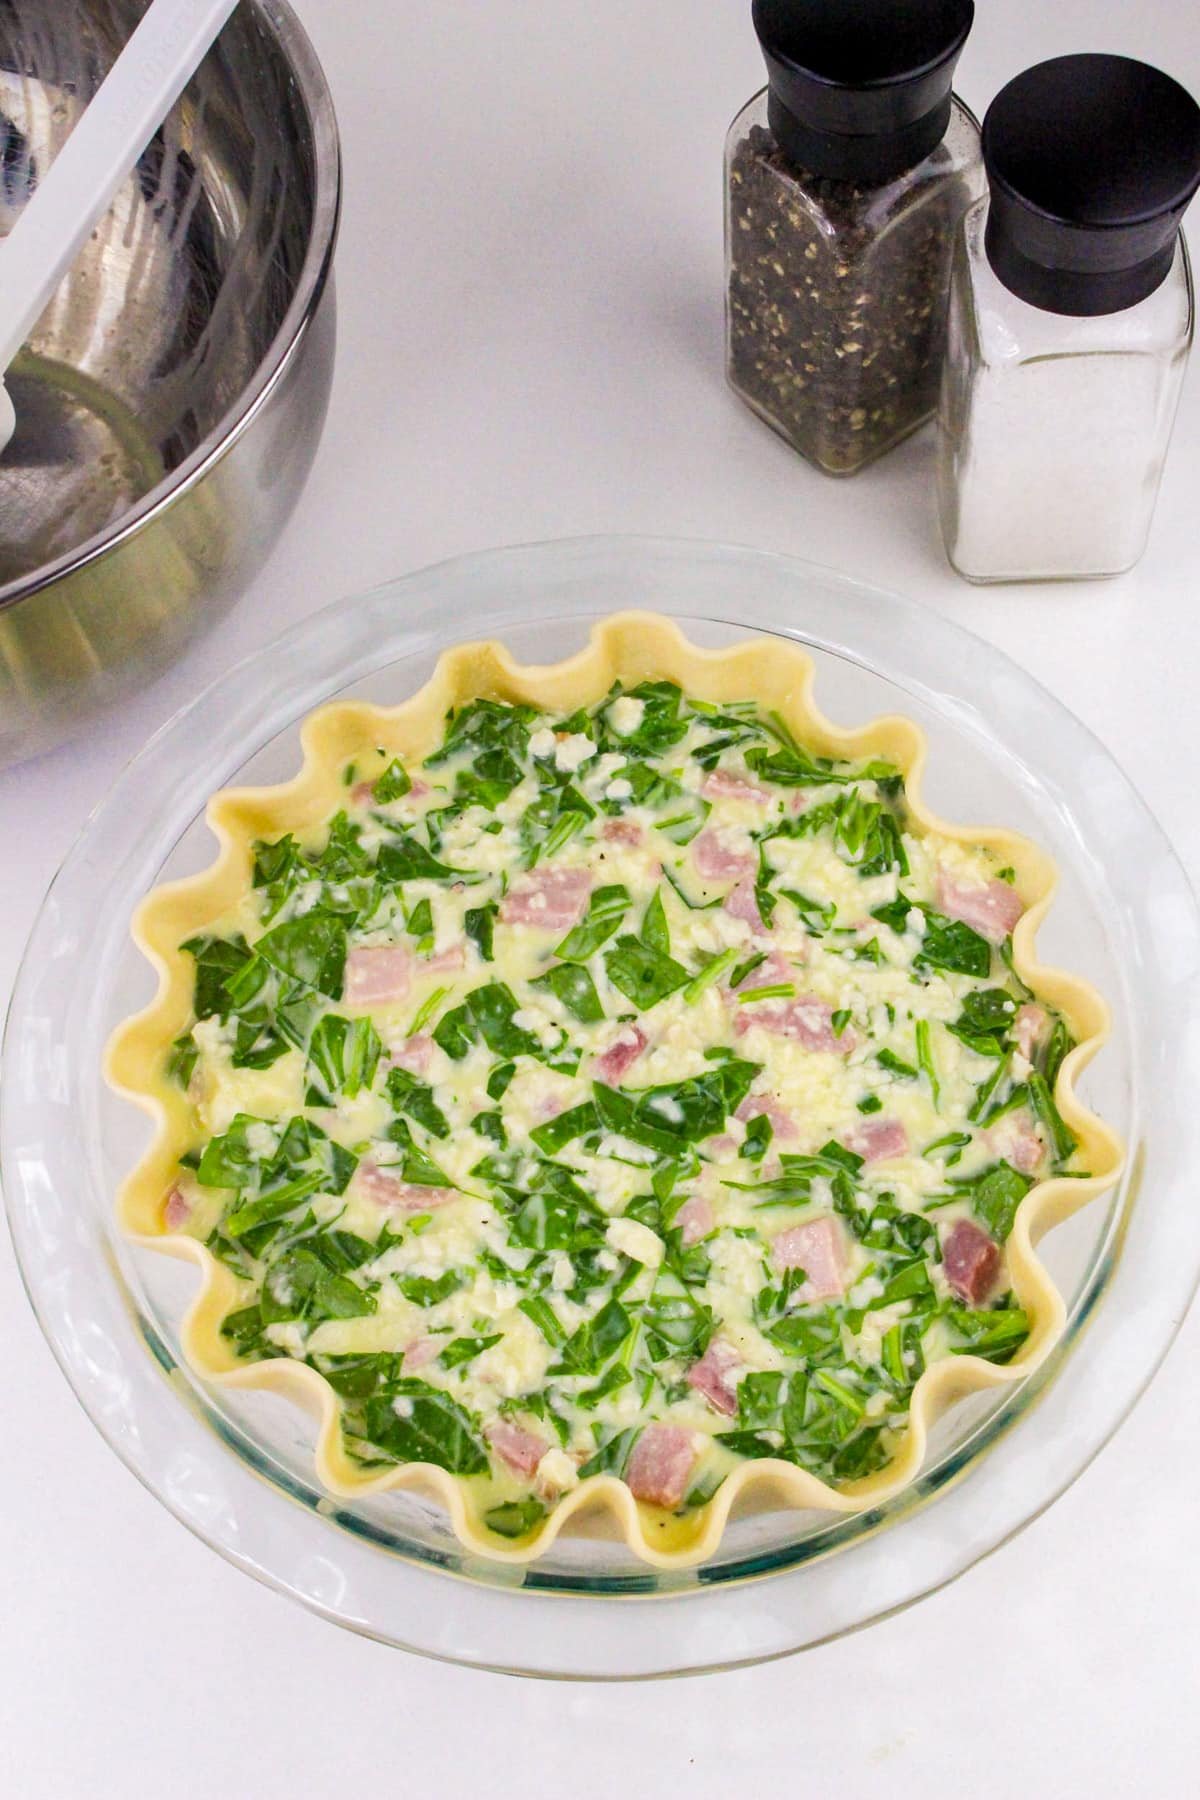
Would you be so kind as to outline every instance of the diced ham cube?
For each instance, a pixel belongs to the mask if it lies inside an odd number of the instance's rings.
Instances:
[[[781,1232],[774,1240],[771,1253],[772,1265],[781,1272],[797,1268],[804,1269],[807,1279],[801,1292],[803,1298],[830,1298],[843,1293],[846,1272],[844,1243],[840,1226],[833,1218],[822,1218],[809,1221]]]
[[[636,821],[619,818],[607,818],[601,828],[601,836],[604,840],[634,847],[638,846],[644,841],[642,827]]]
[[[592,1077],[608,1087],[616,1085],[642,1053],[649,1041],[638,1026],[626,1026],[597,1060]]]
[[[432,1038],[424,1033],[408,1038],[405,1043],[390,1052],[389,1059],[391,1066],[405,1070],[415,1075],[424,1075],[428,1070],[435,1046]]]
[[[942,1250],[944,1273],[951,1288],[968,1306],[977,1307],[986,1299],[996,1282],[1002,1260],[1000,1247],[984,1230],[972,1221],[966,1218],[955,1221],[942,1238]]]
[[[725,898],[723,904],[724,909],[731,917],[744,921],[757,933],[763,932],[766,928],[759,909],[754,881],[748,876],[738,881]]]
[[[1003,1118],[987,1135],[988,1146],[994,1153],[1003,1158],[1023,1174],[1032,1175],[1038,1170],[1044,1159],[1046,1146],[1035,1128],[1034,1121],[1026,1109]]]
[[[422,959],[418,966],[418,973],[424,974],[435,973],[440,974],[461,970],[465,965],[466,957],[465,944],[459,943]]]
[[[637,1439],[627,1465],[625,1479],[635,1499],[670,1510],[677,1508],[685,1498],[696,1455],[691,1434],[681,1428],[655,1423],[647,1426]]]
[[[946,916],[962,921],[993,943],[1001,943],[1013,929],[1025,910],[1023,901],[1010,884],[997,878],[983,885],[969,885],[958,881],[944,872],[939,873],[937,885],[938,907]]]
[[[774,1139],[784,1142],[793,1141],[800,1135],[795,1121],[778,1100],[769,1095],[751,1094],[736,1109],[735,1118],[747,1123],[758,1116],[766,1116],[771,1122]]]
[[[1018,1009],[1014,1024],[1014,1033],[1019,1051],[1028,1061],[1032,1062],[1035,1051],[1044,1039],[1049,1023],[1048,1015],[1043,1008],[1035,1003],[1027,1002]]]
[[[734,1372],[742,1366],[742,1360],[736,1348],[725,1339],[714,1337],[700,1360],[691,1366],[686,1375],[687,1384],[701,1394],[716,1411],[730,1417],[737,1413],[738,1407],[737,1391],[732,1379]]]
[[[730,1134],[722,1133],[706,1140],[704,1147],[709,1160],[720,1162],[732,1157],[739,1151],[739,1144]]]
[[[586,906],[592,879],[588,871],[576,868],[548,868],[533,872],[512,889],[501,902],[499,917],[505,924],[524,924],[557,931],[568,929],[578,921]]]
[[[178,1186],[173,1186],[167,1194],[164,1206],[164,1221],[168,1231],[177,1231],[182,1229],[190,1219],[192,1210],[190,1203]]]
[[[796,999],[767,1001],[760,1005],[741,1008],[734,1020],[735,1030],[740,1036],[756,1026],[773,1035],[795,1039],[807,1050],[847,1054],[855,1047],[856,1037],[848,1026],[838,1036],[833,1029],[832,1009],[828,1003],[813,996],[802,996]]]
[[[532,1478],[548,1447],[541,1438],[503,1419],[496,1419],[484,1428],[484,1435],[491,1449],[513,1472]]]
[[[869,1163],[887,1160],[905,1155],[909,1149],[908,1135],[904,1125],[898,1120],[877,1116],[865,1118],[850,1131],[844,1140],[845,1147]]]
[[[1045,1146],[1031,1125],[1013,1134],[1009,1149],[1009,1159],[1020,1172],[1029,1175],[1035,1173],[1041,1165],[1045,1152]]]
[[[367,1006],[398,1001],[406,998],[411,984],[412,958],[408,949],[401,945],[374,947],[361,947],[351,950],[346,960],[343,993],[344,1003],[357,1006]]]
[[[402,1369],[404,1374],[412,1374],[426,1366],[438,1357],[441,1347],[439,1340],[426,1336],[422,1336],[411,1341],[403,1352]]]
[[[763,807],[770,805],[772,797],[769,792],[746,779],[722,769],[715,769],[707,776],[701,787],[701,792],[705,798],[716,800],[724,799],[751,803]]]
[[[674,1220],[674,1227],[680,1231],[683,1246],[690,1248],[708,1236],[714,1227],[714,1217],[711,1202],[706,1196],[697,1193],[690,1196],[676,1214]]]
[[[561,1091],[555,1091],[548,1088],[539,1088],[532,1098],[532,1111],[537,1120],[544,1123],[558,1116],[565,1110],[566,1100]]]
[[[735,881],[754,876],[758,866],[757,854],[743,834],[722,833],[715,829],[705,829],[693,840],[690,847],[691,857],[698,874],[705,882]]]
[[[793,789],[789,801],[789,811],[794,815],[798,815],[807,809],[811,796],[803,790]]]
[[[455,1190],[449,1188],[425,1186],[405,1182],[388,1170],[381,1168],[370,1160],[364,1160],[357,1168],[354,1179],[357,1191],[365,1198],[386,1209],[417,1213],[432,1210],[445,1205],[457,1198]]]

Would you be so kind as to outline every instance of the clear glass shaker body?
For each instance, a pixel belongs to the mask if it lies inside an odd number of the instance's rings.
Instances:
[[[949,127],[939,146],[919,164],[882,186],[865,187],[800,171],[786,162],[769,127],[766,89],[751,100],[730,126],[726,155],[727,370],[734,391],[799,452],[831,475],[850,475],[922,424],[935,412],[945,344],[946,303],[952,250],[962,216],[984,189],[978,123],[955,97]]]
[[[1126,310],[1089,318],[1042,311],[1013,294],[994,274],[984,245],[989,203],[984,198],[968,214],[955,249],[946,361],[939,412],[938,501],[947,555],[960,574],[975,582],[1094,578],[1122,573],[1138,561],[1146,545],[1193,332],[1193,291],[1188,254],[1181,234],[1169,275],[1153,293]]]

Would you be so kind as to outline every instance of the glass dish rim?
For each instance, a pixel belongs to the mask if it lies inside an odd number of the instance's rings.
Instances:
[[[468,581],[473,571],[481,564],[494,566],[507,560],[529,557],[569,560],[596,554],[635,558],[639,556],[688,559],[694,558],[721,563],[731,558],[744,566],[769,562],[781,566],[786,575],[794,579],[832,583],[843,595],[853,591],[862,599],[880,602],[891,608],[900,607],[928,626],[932,622],[937,630],[953,640],[958,639],[984,652],[999,664],[1006,664],[1026,688],[1038,689],[1054,709],[1069,720],[1074,732],[1088,738],[1107,763],[1113,763],[1109,754],[1092,734],[1046,693],[1039,683],[1007,658],[1004,653],[984,644],[954,622],[944,619],[906,598],[891,594],[871,584],[856,581],[836,571],[786,556],[696,540],[645,538],[630,535],[593,537],[580,539],[552,540],[547,543],[514,546],[455,558],[377,586],[366,593],[347,600],[337,601],[294,626],[280,637],[242,660],[201,694],[197,696],[160,730],[131,762],[106,799],[92,816],[66,859],[43,908],[48,905],[59,880],[69,871],[83,844],[119,793],[121,788],[132,773],[152,759],[159,745],[187,718],[210,701],[221,688],[265,667],[286,647],[298,647],[309,636],[320,635],[336,616],[340,618],[357,609],[366,609],[372,601],[404,589],[450,575]],[[1119,1233],[1120,1220],[1114,1215],[1114,1222],[1094,1260],[1109,1265],[1091,1278],[1094,1290],[1074,1331],[1055,1354],[1052,1365],[1018,1389],[986,1419],[969,1433],[965,1441],[946,1452],[938,1466],[939,1477],[938,1492],[955,1485],[961,1475],[974,1466],[993,1445],[1007,1434],[1013,1424],[1044,1392],[1070,1345],[1077,1337],[1099,1294],[1108,1283],[1115,1260],[1113,1240]],[[342,670],[333,682],[323,673],[310,684],[310,690],[301,702],[294,694],[286,701],[287,719],[275,719],[276,708],[270,712],[268,725],[256,733],[254,744],[248,748],[243,744],[238,747],[238,762],[242,763],[291,725],[331,692],[363,678],[365,669]],[[819,633],[795,627],[788,634],[794,639],[810,642],[834,655],[841,655],[874,674],[880,674],[893,685],[907,691],[913,686],[906,676],[897,676],[894,671],[881,668],[867,656],[856,656],[843,646],[826,644]],[[931,1496],[921,1492],[923,1475],[901,1496],[881,1510],[884,1514],[863,1536],[878,1536],[882,1524],[897,1525],[912,1513],[921,1511]],[[120,1446],[114,1443],[79,1390],[78,1385],[47,1325],[32,1292],[31,1301],[59,1362],[85,1408],[106,1439],[128,1465],[132,1467],[131,1460]],[[780,1569],[786,1576],[789,1564],[772,1557],[767,1568],[719,1575],[720,1586],[727,1589],[750,1582],[761,1581],[768,1572],[780,1579]],[[1161,831],[1127,778],[1119,776],[1143,817],[1157,836],[1187,889],[1187,881]],[[381,667],[403,655],[416,653],[423,645],[412,640],[412,626],[405,626],[409,640],[401,646],[391,645],[387,656],[376,659],[373,666]],[[1099,1441],[1064,1483],[1013,1529],[1018,1529],[1047,1505],[1077,1476],[1103,1445]],[[1181,1308],[1179,1316],[1143,1380],[1139,1382],[1128,1404],[1133,1404],[1165,1353],[1184,1314]],[[740,617],[721,620],[742,630],[751,629],[770,633],[774,628],[759,619]],[[596,1595],[596,1590],[584,1584],[585,1591],[595,1597],[620,1597],[624,1601],[646,1598],[645,1588],[632,1583],[633,1593]],[[477,633],[457,630],[449,630],[439,634],[439,644],[461,641]],[[134,1473],[181,1518],[180,1513],[141,1470],[134,1468]],[[1013,1535],[1015,1530],[1008,1530],[995,1542],[969,1556],[963,1568]],[[23,988],[24,964],[14,988],[10,1016],[10,1024]],[[962,1572],[962,1568],[954,1568],[919,1590],[923,1593]],[[287,1592],[296,1592],[286,1582],[274,1578],[266,1571],[255,1569],[255,1573]],[[227,1550],[186,1518],[182,1521],[226,1555]],[[717,616],[700,608],[691,608],[690,616],[698,620],[704,618],[717,622]],[[520,617],[527,625],[534,622],[539,615],[531,615],[527,599]],[[700,1580],[693,1590],[685,1589],[681,1592],[712,1593],[714,1588]],[[1102,1442],[1116,1430],[1127,1411],[1128,1406],[1111,1423]],[[683,600],[672,609],[668,606],[662,609],[688,616],[689,605]],[[808,1560],[808,1566],[828,1558],[831,1551],[824,1549]],[[552,1584],[538,1587],[541,1593],[553,1593],[556,1600],[562,1597]],[[936,703],[937,691],[926,690],[923,698]],[[176,840],[187,823],[181,827],[176,825],[173,835]],[[407,1553],[397,1549],[392,1555],[403,1559]],[[418,1557],[427,1569],[430,1565],[430,1558]],[[29,1287],[25,1269],[22,1263],[22,1275]],[[13,1221],[14,1240],[19,1235]],[[1194,929],[1194,897],[1191,902]],[[390,1641],[397,1641],[386,1633],[381,1633]],[[1195,1282],[1194,1275],[1190,1286],[1194,1292]],[[919,1597],[919,1593],[912,1593],[910,1600]],[[31,946],[38,933],[36,926]],[[506,622],[512,627],[514,621],[510,619]],[[937,710],[945,712],[944,706]]]

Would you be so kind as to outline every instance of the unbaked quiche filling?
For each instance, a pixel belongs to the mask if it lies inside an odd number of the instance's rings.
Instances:
[[[914,1386],[928,1365],[965,1354],[1005,1364],[1030,1331],[1007,1274],[1006,1245],[1020,1201],[1039,1180],[1087,1173],[1055,1101],[1056,1074],[1072,1043],[1065,1021],[1014,972],[1009,938],[1024,905],[995,851],[917,827],[895,766],[817,757],[756,703],[704,703],[657,679],[565,716],[486,697],[457,706],[422,762],[372,750],[343,768],[342,807],[318,828],[255,845],[252,881],[237,906],[185,944],[194,965],[193,1021],[168,1050],[169,1077],[187,1092],[193,1135],[164,1198],[166,1228],[199,1239],[240,1283],[220,1332],[239,1360],[301,1359],[338,1393],[345,1450],[366,1470],[423,1462],[464,1479],[475,1515],[499,1538],[524,1540],[581,1479],[608,1472],[646,1504],[674,1514],[703,1506],[744,1459],[778,1458],[837,1487],[885,1468],[906,1429]]]

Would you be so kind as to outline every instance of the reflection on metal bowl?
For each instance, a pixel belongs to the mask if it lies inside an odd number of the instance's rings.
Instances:
[[[51,302],[9,377],[18,430],[0,462],[0,767],[65,739],[99,708],[160,671],[196,630],[215,623],[271,551],[301,492],[321,434],[332,376],[335,327],[331,270],[340,201],[340,157],[331,99],[310,44],[283,0],[244,0]],[[0,231],[7,230],[145,9],[146,0],[0,0]]]

